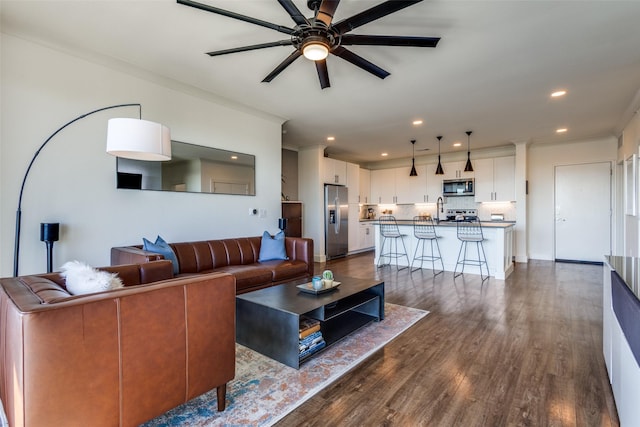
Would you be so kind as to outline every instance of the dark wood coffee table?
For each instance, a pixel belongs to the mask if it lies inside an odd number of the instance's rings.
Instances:
[[[384,320],[384,282],[375,280],[341,277],[336,279],[342,283],[335,290],[317,295],[302,292],[297,286],[301,281],[276,286],[238,295],[236,299],[236,341],[241,344],[291,367],[298,369],[307,358],[299,359],[299,324],[301,315],[320,320],[322,334],[327,348],[354,331],[373,321]]]

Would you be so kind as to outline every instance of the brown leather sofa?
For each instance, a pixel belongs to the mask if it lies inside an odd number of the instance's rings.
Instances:
[[[197,274],[216,272],[223,272],[232,274],[236,279],[236,293],[239,294],[298,279],[310,278],[313,274],[313,239],[285,237],[285,249],[289,259],[262,262],[258,262],[262,237],[245,237],[239,238],[169,244],[176,255],[179,266],[179,272],[177,278]],[[111,264],[141,263],[164,258],[159,254],[143,250],[141,245],[136,246],[116,247],[111,249]]]
[[[226,385],[235,375],[235,277],[217,273],[174,279],[170,261],[163,260],[150,263],[101,268],[118,274],[125,284],[124,288],[91,294],[71,296],[65,289],[64,280],[56,273],[0,279],[0,394],[10,427],[69,426],[134,426],[153,418],[207,391],[217,388],[218,410],[224,410]]]

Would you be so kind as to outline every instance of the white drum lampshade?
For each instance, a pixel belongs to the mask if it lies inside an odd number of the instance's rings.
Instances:
[[[112,155],[120,157],[138,160],[157,161],[165,161],[171,159],[171,142],[170,129],[162,124],[139,119],[127,118],[113,118],[108,121],[107,144],[107,152]]]

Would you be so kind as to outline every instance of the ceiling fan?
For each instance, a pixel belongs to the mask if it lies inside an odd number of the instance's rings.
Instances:
[[[296,49],[269,74],[261,82],[270,82],[297,59],[302,55],[315,62],[321,88],[330,87],[326,58],[331,53],[382,79],[386,78],[390,73],[349,50],[344,47],[354,45],[396,46],[423,47],[436,47],[441,38],[435,37],[401,36],[347,34],[356,28],[417,3],[423,0],[389,0],[334,24],[333,16],[341,0],[307,0],[307,6],[315,12],[312,18],[306,18],[291,0],[277,0],[291,17],[296,25],[292,28],[272,23],[190,0],[176,0],[180,4],[261,26],[289,35],[290,39],[209,52],[209,56],[214,56],[280,46],[292,46]]]

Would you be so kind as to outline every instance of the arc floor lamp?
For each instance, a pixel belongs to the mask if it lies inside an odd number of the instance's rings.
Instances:
[[[48,137],[35,153],[30,162],[24,175],[20,189],[16,214],[14,258],[14,276],[18,276],[21,221],[21,204],[26,181],[34,162],[42,150],[57,134],[70,125],[90,115],[107,110],[126,107],[139,107],[139,118],[113,118],[108,121],[107,140],[106,152],[115,156],[139,160],[158,161],[171,160],[171,140],[169,128],[159,123],[142,120],[142,105],[137,103],[131,103],[108,106],[94,110],[77,117],[63,125]]]

